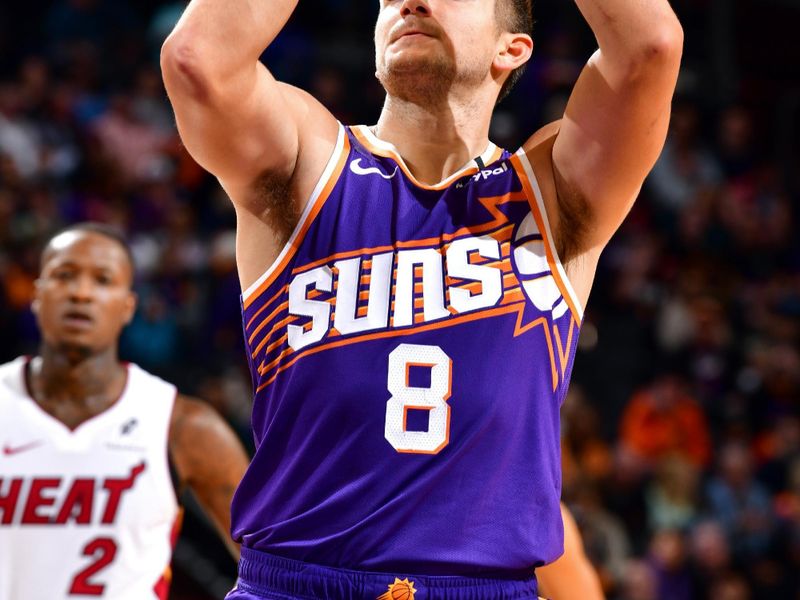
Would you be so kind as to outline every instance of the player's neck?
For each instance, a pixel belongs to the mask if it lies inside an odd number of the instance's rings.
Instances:
[[[115,348],[110,348],[100,353],[91,355],[78,360],[45,344],[40,348],[40,355],[32,360],[29,372],[29,384],[34,400],[48,412],[71,427],[108,408],[120,397],[127,379],[127,370],[118,360]]]
[[[485,151],[489,141],[488,134],[492,105],[475,97],[467,102],[448,101],[436,106],[423,106],[388,95],[375,130],[376,137],[391,143],[396,147],[416,178],[423,183],[432,184],[445,179],[469,161]]]

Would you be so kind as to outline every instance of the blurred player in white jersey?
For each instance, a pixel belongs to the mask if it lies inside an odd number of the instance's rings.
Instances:
[[[38,356],[19,358],[0,367],[0,600],[47,600],[94,597],[137,600],[167,598],[170,576],[170,561],[181,513],[174,487],[190,486],[235,556],[239,554],[229,535],[231,497],[247,465],[246,453],[232,431],[208,405],[178,394],[174,386],[117,357],[119,334],[135,313],[136,297],[132,290],[133,266],[129,249],[114,230],[98,224],[81,224],[64,230],[51,239],[43,252],[33,307],[43,337]]]

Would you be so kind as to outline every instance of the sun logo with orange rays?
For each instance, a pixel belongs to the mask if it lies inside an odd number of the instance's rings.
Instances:
[[[388,586],[388,591],[377,598],[377,600],[414,600],[416,591],[417,591],[414,587],[414,583],[407,578],[403,579],[395,578],[395,582]]]

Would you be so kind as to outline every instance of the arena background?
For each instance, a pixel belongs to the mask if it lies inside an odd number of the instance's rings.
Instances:
[[[800,8],[795,0],[676,0],[673,4],[685,28],[686,47],[668,144],[631,214],[604,254],[586,317],[571,392],[564,408],[564,497],[574,511],[610,598],[636,600],[800,598],[800,245],[796,234],[800,163]],[[121,354],[214,404],[248,444],[249,382],[243,357],[234,251],[234,215],[221,189],[184,152],[177,137],[158,69],[159,47],[185,5],[154,0],[30,0],[0,4],[0,350],[2,361],[37,350],[37,334],[29,306],[42,241],[63,224],[90,219],[117,224],[127,232],[138,264],[139,312],[123,338]],[[373,76],[372,26],[377,8],[376,1],[305,1],[264,59],[279,78],[310,90],[344,122],[375,122],[383,93]],[[534,60],[519,87],[496,111],[492,139],[512,149],[539,126],[560,115],[569,90],[595,43],[572,1],[537,0]],[[175,555],[174,600],[220,598],[233,581],[234,566],[188,497],[189,515]]]

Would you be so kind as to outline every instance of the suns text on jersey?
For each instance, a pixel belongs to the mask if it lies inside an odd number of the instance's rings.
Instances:
[[[307,270],[294,276],[288,287],[288,313],[303,320],[287,325],[287,343],[295,351],[322,340],[332,328],[341,336],[383,329],[405,327],[495,306],[503,298],[505,273],[502,264],[507,262],[508,251],[499,240],[489,235],[478,237],[468,236],[453,240],[444,247],[435,247],[393,250],[362,257],[346,258]]]

